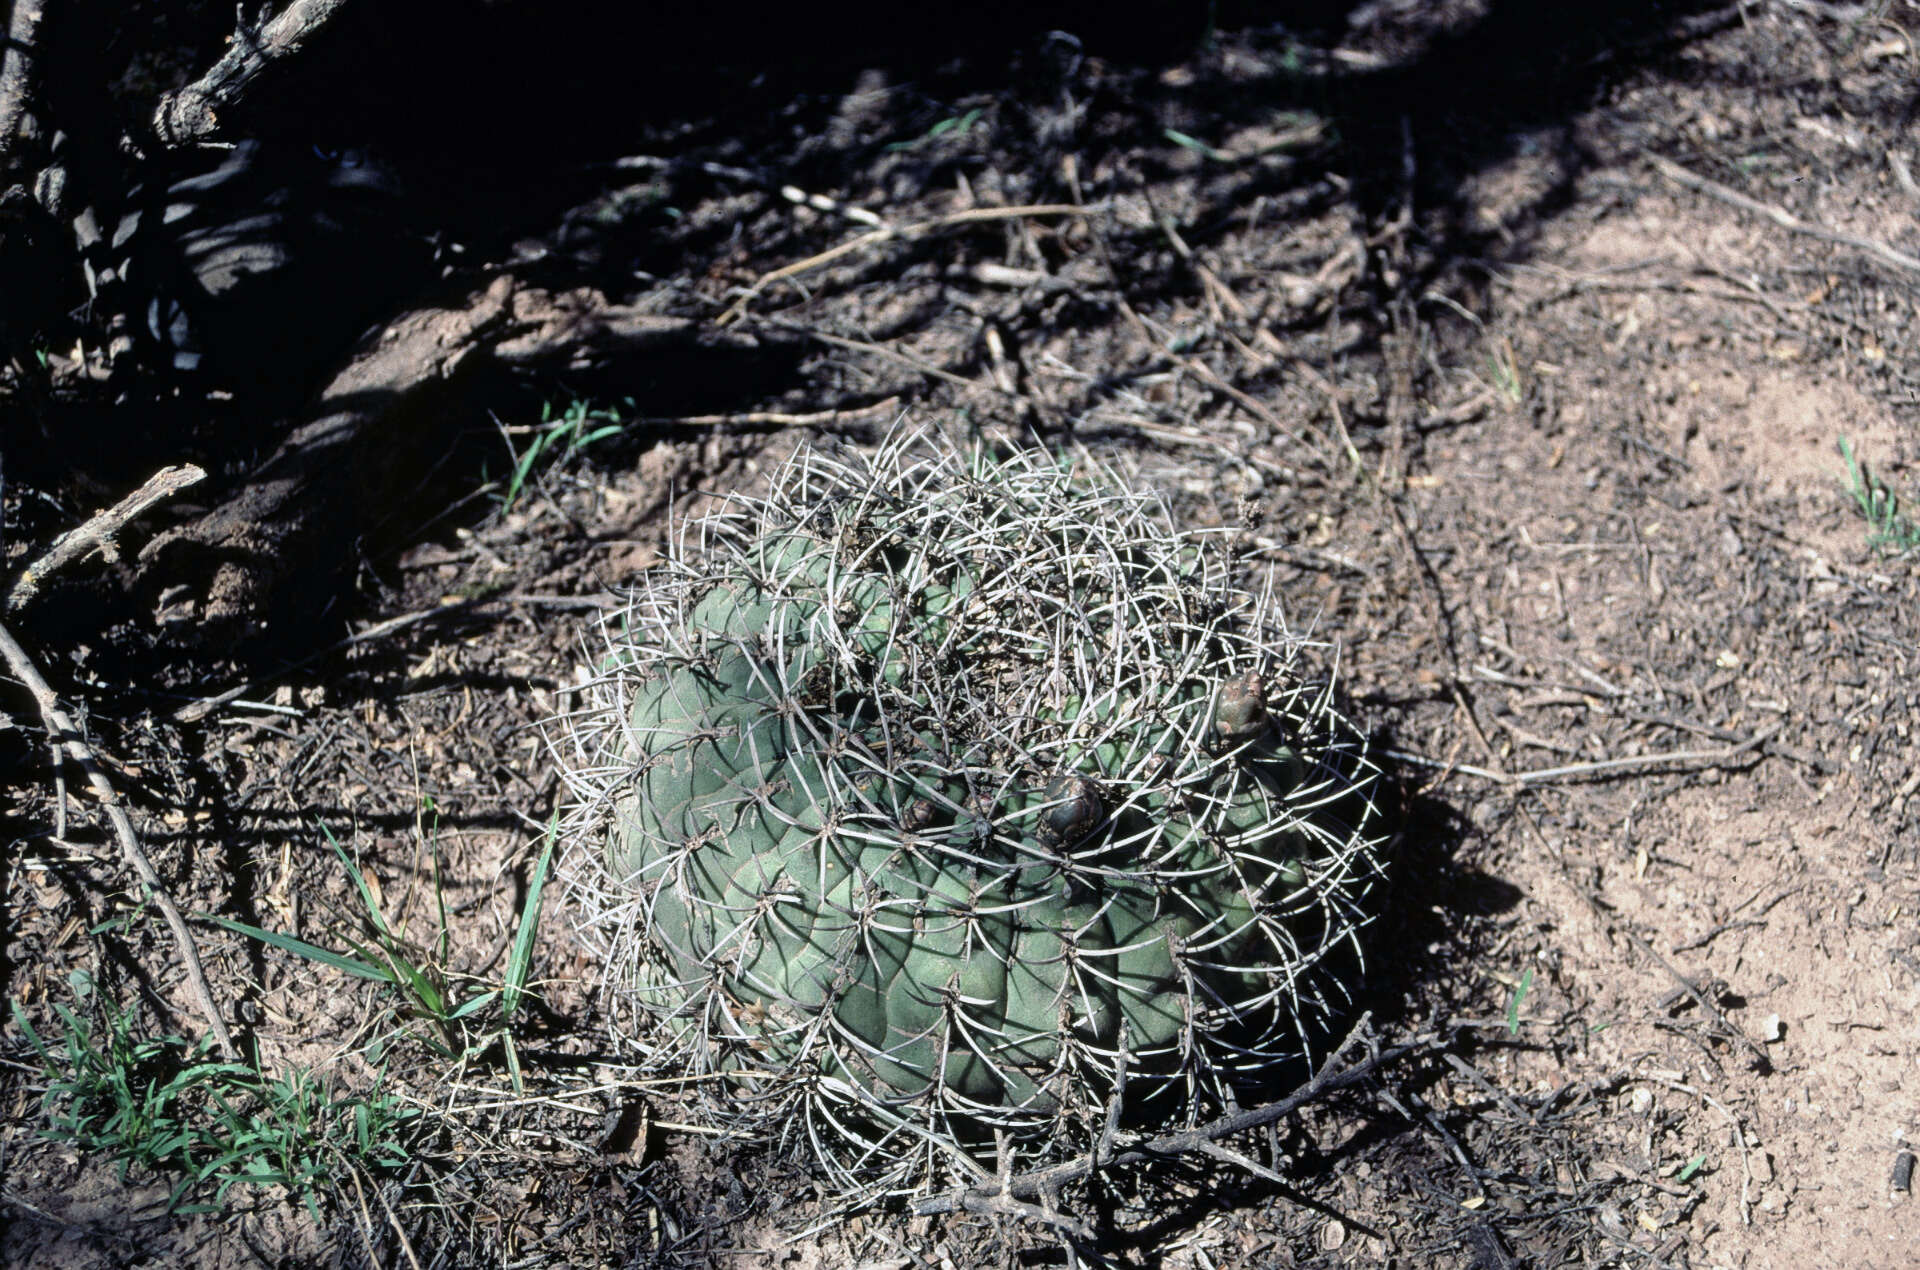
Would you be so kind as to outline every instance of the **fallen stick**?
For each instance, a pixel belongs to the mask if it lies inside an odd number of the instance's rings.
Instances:
[[[1783,729],[1775,724],[1736,744],[1713,750],[1680,750],[1591,761],[1511,773],[1459,763],[1447,763],[1409,752],[1393,750],[1382,751],[1387,757],[1434,769],[1441,769],[1516,787],[1529,787],[1564,781],[1599,777],[1692,764],[1719,766],[1733,759],[1742,758],[1770,742]]]
[[[773,283],[816,269],[855,252],[890,241],[911,241],[938,230],[964,224],[1042,216],[1088,217],[1089,210],[1074,204],[1039,204],[999,208],[973,208],[932,218],[926,221],[898,228],[888,227],[866,233],[812,256],[768,272],[755,281],[732,305],[715,320],[715,325],[726,326],[743,316],[751,302]]]
[[[877,422],[887,422],[899,416],[903,408],[900,396],[890,396],[877,402],[861,407],[806,413],[793,413],[758,411],[711,415],[643,417],[634,421],[651,426],[676,427],[709,427],[730,426],[753,427],[848,427]]]
[[[335,652],[393,634],[421,623],[494,613],[514,604],[553,609],[600,610],[612,607],[618,602],[609,596],[566,596],[512,593],[484,600],[472,600],[420,610],[381,621],[280,667],[274,678],[290,674]],[[241,701],[246,695],[268,680],[244,680],[239,684],[213,695],[193,701],[177,709],[172,717],[183,724],[196,722],[223,706]]]
[[[116,535],[139,515],[205,478],[204,469],[188,464],[164,468],[148,479],[138,490],[58,539],[45,555],[24,570],[9,592],[7,602],[8,611],[18,612],[37,592],[41,584],[56,571],[96,549],[109,564],[117,558]]]
[[[56,753],[63,752],[85,773],[114,830],[126,860],[140,878],[155,905],[161,910],[178,946],[191,993],[225,1058],[233,1062],[241,1057],[229,1029],[216,1008],[195,941],[181,913],[140,844],[126,811],[97,759],[26,652],[4,625],[0,625],[0,655],[33,695]]]

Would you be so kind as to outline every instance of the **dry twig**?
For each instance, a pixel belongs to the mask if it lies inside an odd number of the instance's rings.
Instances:
[[[1370,1040],[1370,1014],[1364,1014],[1313,1077],[1286,1098],[1262,1106],[1226,1115],[1192,1129],[1160,1135],[1134,1148],[1114,1153],[1104,1146],[1060,1164],[1003,1179],[988,1187],[979,1186],[930,1197],[915,1204],[917,1215],[970,1211],[1017,1212],[1007,1201],[1045,1199],[1070,1183],[1081,1181],[1106,1168],[1148,1163],[1188,1154],[1219,1155],[1218,1143],[1237,1134],[1273,1124],[1328,1095],[1362,1081],[1386,1064],[1431,1045],[1434,1037],[1424,1034],[1383,1049],[1373,1049],[1364,1057],[1349,1063],[1349,1054]],[[1229,1151],[1232,1162],[1244,1168],[1252,1163]]]
[[[1782,730],[1777,723],[1733,745],[1714,750],[1682,750],[1613,758],[1518,772],[1511,772],[1456,763],[1444,763],[1421,755],[1395,750],[1382,751],[1389,757],[1429,768],[1441,768],[1519,788],[1692,765],[1719,767],[1759,750]]]
[[[1091,213],[1076,205],[1038,204],[999,208],[974,208],[939,216],[909,226],[881,228],[856,237],[827,250],[763,274],[724,312],[715,320],[715,325],[729,325],[742,317],[753,300],[772,284],[813,270],[870,247],[891,241],[910,241],[956,225],[1039,216],[1062,216],[1085,217]]]
[[[614,606],[613,598],[602,596],[560,596],[511,593],[489,599],[478,599],[420,610],[381,621],[281,667],[280,675],[289,674],[345,648],[372,641],[422,623],[497,613],[505,606],[514,604],[553,609],[603,609]],[[190,702],[174,711],[174,720],[184,723],[196,722],[221,707],[239,701],[260,685],[250,680],[216,694]]]
[[[178,908],[136,836],[132,823],[98,760],[60,704],[56,695],[21,645],[5,627],[0,624],[0,654],[34,697],[55,750],[64,752],[85,773],[114,830],[125,857],[164,916],[178,946],[190,991],[225,1057],[235,1061],[240,1056],[228,1027],[216,1008],[195,941]]]
[[[40,585],[55,572],[96,549],[109,563],[117,559],[116,535],[133,520],[161,502],[205,478],[204,470],[190,463],[160,469],[137,490],[110,508],[97,513],[78,528],[62,536],[45,555],[24,570],[8,594],[7,608],[16,613],[35,595]]]
[[[1701,176],[1661,156],[1648,153],[1644,155],[1656,170],[1675,182],[1741,209],[1761,216],[1790,231],[1859,250],[1882,262],[1910,272],[1920,274],[1920,260],[1878,240],[1829,229],[1803,221],[1780,207],[1762,202],[1722,184]]]
[[[802,427],[843,428],[890,422],[901,415],[903,407],[900,397],[891,396],[864,406],[797,414],[793,413],[759,411],[712,415],[645,417],[636,421],[652,426],[709,427],[731,426],[750,427]],[[875,348],[871,351],[884,353],[888,350]]]

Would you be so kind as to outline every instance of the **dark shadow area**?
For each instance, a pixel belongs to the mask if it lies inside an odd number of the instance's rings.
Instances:
[[[1473,866],[1471,845],[1478,834],[1464,812],[1426,787],[1425,773],[1388,764],[1383,777],[1397,838],[1388,899],[1367,936],[1370,959],[1365,1005],[1385,1034],[1418,1026],[1421,1020],[1441,1017],[1483,989],[1465,978],[1490,935],[1519,904],[1523,894],[1514,886]],[[1398,748],[1390,732],[1374,737],[1375,752]]]
[[[1276,224],[1349,202],[1363,230],[1391,238],[1336,311],[1358,327],[1333,343],[1316,326],[1296,331],[1308,362],[1371,356],[1430,284],[1486,256],[1514,257],[1593,157],[1579,152],[1566,125],[1611,83],[1662,65],[1689,37],[1735,18],[1727,7],[1597,0],[1549,12],[1519,2],[1424,7],[1336,4],[1001,4],[914,16],[864,1],[823,10],[750,3],[726,14],[602,5],[353,5],[229,123],[255,150],[99,159],[99,211],[138,265],[93,259],[113,282],[92,299],[73,274],[73,327],[48,333],[53,346],[119,322],[136,349],[111,394],[74,393],[8,439],[8,476],[47,491],[50,501],[23,507],[16,532],[38,537],[165,462],[198,461],[215,476],[195,497],[244,515],[235,492],[275,478],[269,457],[357,337],[405,307],[458,299],[503,266],[529,286],[593,288],[702,322],[714,315],[677,276],[745,235],[756,259],[799,259],[846,237],[837,225],[787,214],[779,186],[877,192],[880,208],[992,168],[1006,200],[1069,201],[1062,159],[1076,156],[1088,201],[1119,197],[1200,162],[1197,205],[1170,211],[1195,250],[1255,214]],[[327,532],[266,526],[251,549],[274,554],[273,589],[240,623],[164,624],[158,652],[200,643],[256,667],[292,656],[355,605],[340,589],[360,558],[378,562],[468,496],[497,457],[488,411],[515,397],[514,376],[468,375],[419,411],[361,405],[381,425],[295,474]],[[749,322],[754,349],[631,357],[569,381],[663,417],[863,403],[808,371],[805,335]],[[242,560],[181,546],[139,568],[145,591],[83,580],[34,614],[37,638],[68,643],[104,626],[137,627],[176,586],[207,594]],[[1159,230],[1107,232],[1119,293],[1084,292],[1043,319],[1061,328],[1110,324],[1115,305],[1197,297],[1200,283]],[[1544,145],[1558,178],[1517,223],[1492,233],[1469,224],[1461,186],[1491,165]],[[1324,119],[1324,136],[1283,163],[1211,163],[1169,137],[1208,141],[1289,111]],[[138,40],[132,25],[80,52],[50,33],[75,72],[49,81],[98,84]],[[211,57],[225,16],[187,4],[166,28],[184,56]],[[927,238],[868,269],[876,286],[940,268],[952,243]],[[935,136],[972,102],[995,122],[989,151]],[[53,96],[54,113],[124,126],[130,101]],[[931,296],[890,316],[878,335],[908,336],[937,321],[949,302]],[[1362,411],[1351,422],[1364,443],[1385,421]],[[1364,41],[1366,57],[1336,58],[1329,49]],[[1124,371],[1087,399],[1129,385]]]

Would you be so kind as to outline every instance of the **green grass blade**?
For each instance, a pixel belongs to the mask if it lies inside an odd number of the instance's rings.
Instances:
[[[1215,162],[1232,162],[1232,156],[1205,142],[1188,134],[1169,127],[1161,129],[1163,136],[1173,143]]]
[[[503,989],[502,1014],[510,1019],[520,1004],[530,970],[532,952],[537,934],[544,887],[557,841],[559,815],[556,810],[548,827],[545,844],[533,871],[519,926],[506,968]]]
[[[353,976],[381,983],[394,984],[398,982],[393,972],[366,961],[340,954],[286,934],[268,931],[228,918],[207,914],[195,914],[200,918],[267,944]]]
[[[524,1097],[525,1093],[523,1076],[517,1049],[510,1032],[504,1031],[500,1034],[509,1071],[510,1082],[516,1097]]]
[[[474,996],[455,1009],[448,1017],[450,1021],[462,1020],[476,1013],[502,995],[499,991],[487,991]]]
[[[19,1000],[15,998],[10,1001],[13,1020],[27,1038],[31,1046],[42,1061],[51,1065],[53,1061],[49,1050],[29,1021]]]
[[[1517,1036],[1519,1029],[1521,1007],[1533,983],[1534,975],[1532,968],[1528,968],[1523,974],[1510,999],[1506,1020],[1509,1036]]]
[[[387,959],[396,976],[396,982],[401,983],[411,991],[420,1005],[436,1020],[443,1019],[447,1016],[445,996],[426,973],[396,953],[388,951]]]
[[[326,825],[322,821],[319,826],[323,835],[352,878],[376,932],[382,936],[391,939],[393,935],[382,914],[362,871],[347,854]]]

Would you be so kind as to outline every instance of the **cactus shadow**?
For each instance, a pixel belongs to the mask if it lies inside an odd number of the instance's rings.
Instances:
[[[1428,787],[1430,774],[1388,765],[1382,778],[1393,843],[1388,895],[1366,939],[1368,963],[1362,1002],[1382,1032],[1444,1019],[1447,1003],[1460,1000],[1477,955],[1484,951],[1498,921],[1517,907],[1524,894],[1514,883],[1478,868],[1474,846],[1480,832],[1468,810]],[[1374,753],[1404,748],[1391,735],[1375,733]]]

